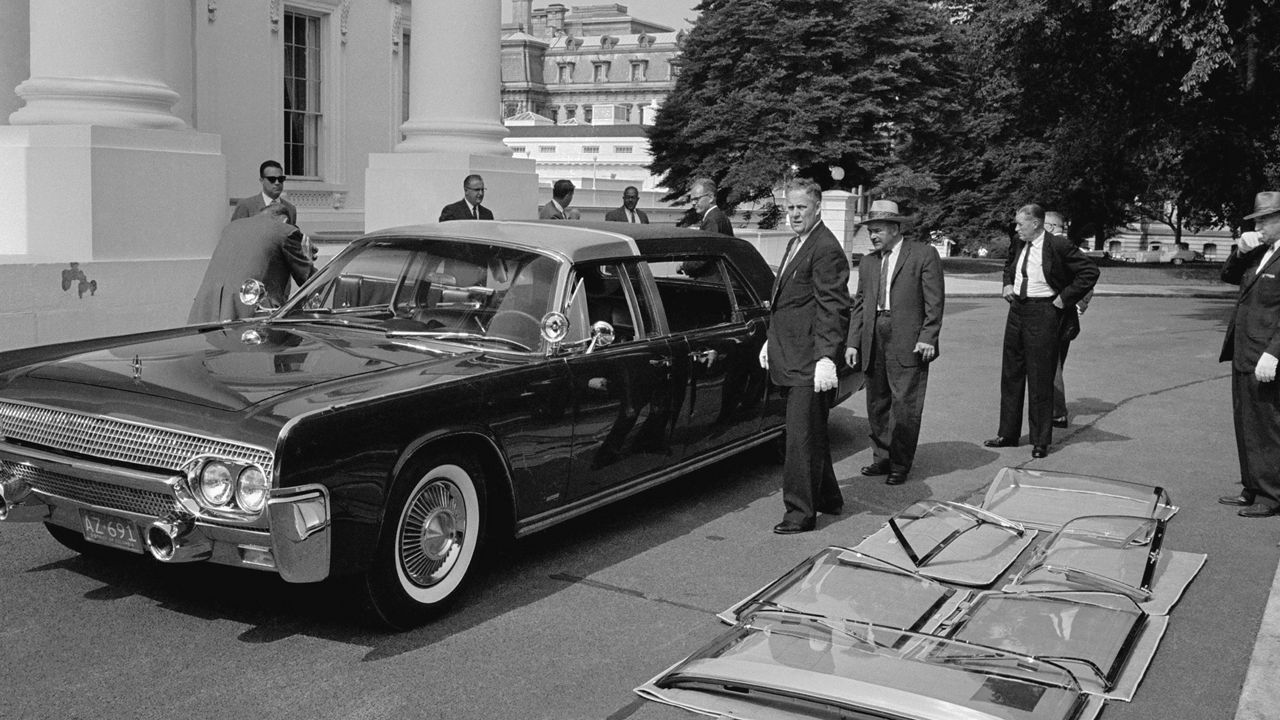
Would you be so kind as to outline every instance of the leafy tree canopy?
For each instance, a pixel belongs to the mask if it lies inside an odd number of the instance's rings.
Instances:
[[[895,145],[944,111],[954,72],[949,62],[948,27],[943,12],[924,0],[701,0],[699,21],[684,41],[677,81],[649,133],[654,159],[650,169],[661,176],[672,200],[683,196],[695,177],[712,177],[721,188],[720,202],[732,205],[770,196],[775,185],[793,172],[831,183],[828,166],[844,168],[846,185],[866,183],[890,166]]]

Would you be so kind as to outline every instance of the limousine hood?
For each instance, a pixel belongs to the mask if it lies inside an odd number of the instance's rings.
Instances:
[[[323,383],[332,383],[408,365],[426,364],[420,382],[428,383],[475,372],[459,368],[460,346],[418,339],[388,338],[382,333],[364,329],[248,324],[239,324],[216,328],[186,329],[169,334],[72,352],[6,373],[9,385],[29,378],[48,388],[48,381],[126,392],[225,411],[239,411],[273,398]]]

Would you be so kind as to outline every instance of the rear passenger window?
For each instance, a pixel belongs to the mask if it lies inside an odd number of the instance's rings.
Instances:
[[[729,323],[734,320],[734,306],[730,286],[735,283],[727,279],[724,265],[717,258],[689,258],[680,260],[650,261],[649,266],[663,304],[671,331],[677,333]]]

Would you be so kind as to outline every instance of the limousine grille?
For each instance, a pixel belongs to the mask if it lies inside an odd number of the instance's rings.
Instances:
[[[0,467],[42,493],[100,507],[120,510],[153,517],[163,517],[182,509],[174,496],[166,493],[121,486],[83,478],[73,477],[23,463],[12,463],[0,459]]]
[[[11,402],[0,402],[0,434],[7,438],[50,449],[76,453],[103,460],[180,471],[193,457],[211,455],[257,464],[271,481],[273,470],[273,453],[259,448],[141,424],[98,416]]]

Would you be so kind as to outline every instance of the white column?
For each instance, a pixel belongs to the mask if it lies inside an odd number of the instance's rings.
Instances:
[[[499,220],[536,218],[538,190],[534,160],[514,157],[501,140],[508,134],[501,121],[500,28],[500,0],[435,0],[414,8],[410,84],[410,118],[400,127],[407,137],[389,153],[371,153],[365,175],[365,231],[394,226],[436,221],[443,206],[463,198],[463,179],[470,174],[481,174],[487,188],[485,204]]]
[[[16,2],[0,2],[0,124],[4,124],[9,115],[20,107],[21,103],[14,91],[18,84],[30,77],[29,58],[29,12],[27,0]]]
[[[186,124],[170,112],[179,96],[163,82],[165,0],[39,0],[30,3],[31,76],[15,90],[27,105],[10,115],[12,125],[93,125],[125,128],[182,129]]]
[[[510,157],[511,153],[501,140],[508,134],[501,122],[500,28],[501,14],[499,0],[446,0],[421,8],[413,17],[413,51],[410,61],[410,117],[401,127],[406,137],[394,148],[398,152],[459,152]]]

